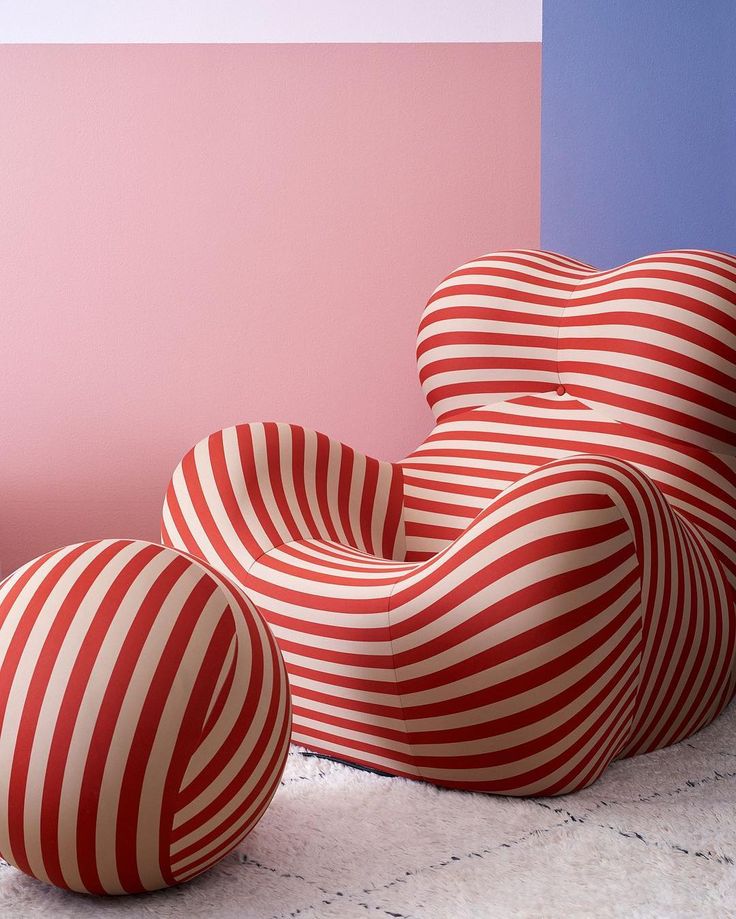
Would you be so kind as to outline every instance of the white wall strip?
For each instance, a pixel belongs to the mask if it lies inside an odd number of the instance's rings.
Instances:
[[[259,42],[541,42],[543,0],[278,0],[135,0],[0,0],[0,43],[236,43]]]

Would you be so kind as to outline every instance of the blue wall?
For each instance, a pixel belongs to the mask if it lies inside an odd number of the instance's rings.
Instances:
[[[545,0],[543,22],[542,154],[542,245],[604,268],[640,255],[672,247],[704,247],[736,252],[736,0]]]

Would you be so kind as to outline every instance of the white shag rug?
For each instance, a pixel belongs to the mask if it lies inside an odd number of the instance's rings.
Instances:
[[[736,704],[713,725],[679,746],[615,764],[592,788],[561,798],[522,800],[441,790],[413,781],[381,777],[292,749],[283,783],[267,813],[241,847],[204,876],[180,888],[132,897],[100,899],[50,889],[4,864],[0,869],[0,917],[87,917],[97,919],[134,916],[173,919],[479,919],[485,917],[541,919],[627,917],[736,917]]]

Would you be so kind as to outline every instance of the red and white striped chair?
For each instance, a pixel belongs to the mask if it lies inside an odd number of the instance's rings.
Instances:
[[[450,274],[434,292],[421,320],[417,351],[421,382],[438,424],[419,448],[398,464],[370,459],[321,434],[284,424],[246,424],[221,431],[200,442],[178,466],[168,490],[163,517],[163,541],[202,557],[240,582],[273,629],[287,662],[294,703],[294,740],[316,751],[392,773],[453,787],[518,795],[565,793],[588,785],[615,759],[673,744],[705,726],[721,711],[734,693],[736,612],[736,258],[709,251],[681,250],[645,257],[605,273],[550,252],[519,250],[485,255]]]

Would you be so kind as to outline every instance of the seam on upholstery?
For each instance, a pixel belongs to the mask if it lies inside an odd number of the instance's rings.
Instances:
[[[408,728],[403,702],[403,698],[399,690],[399,685],[397,673],[397,669],[395,665],[395,654],[392,630],[391,613],[391,607],[394,594],[400,583],[401,583],[414,571],[404,574],[395,581],[390,590],[387,597],[386,607],[387,623],[392,660],[392,669],[398,703],[405,729],[407,745],[412,759],[416,759],[413,745],[409,739]],[[421,779],[427,781],[421,769],[414,761],[414,769]],[[418,563],[418,567],[423,563]]]
[[[267,549],[261,552],[258,556],[253,559],[246,569],[246,573],[250,573],[253,566],[264,556],[270,553],[275,549],[279,549],[285,546],[291,545],[298,542],[304,542],[306,538],[302,537],[297,539],[285,540],[277,544],[273,545]],[[314,537],[306,537],[310,539]]]
[[[307,536],[283,541],[270,547],[262,552],[249,564],[245,570],[248,574],[252,567],[264,556],[269,554],[276,549],[280,549],[286,546],[312,541],[332,544],[375,560],[379,562],[385,562],[389,564],[405,566],[409,565],[418,566],[424,562],[410,562],[393,559],[388,559],[377,556],[372,553],[358,549],[336,540],[324,539],[320,537]]]
[[[700,549],[709,552],[722,581],[726,598],[736,609],[736,595],[725,573],[719,552],[711,543],[698,525],[682,516],[671,504],[656,482],[637,466],[628,461],[606,456],[604,458],[632,466],[636,472],[642,475],[648,487],[658,494],[664,505],[673,516],[675,525],[680,527],[692,539],[700,543]],[[636,695],[632,712],[630,727],[625,737],[612,761],[618,759],[622,750],[626,749],[634,733],[639,715],[640,700],[643,689],[641,669],[645,647],[645,607],[640,599],[641,635],[641,645]],[[636,542],[635,535],[632,531],[639,575],[640,584],[643,588],[643,565]],[[616,505],[620,508],[625,517],[628,512],[614,491]]]
[[[645,619],[642,598],[643,579],[642,575],[643,567],[635,532],[629,524],[629,514],[625,504],[610,481],[600,483],[603,487],[603,492],[611,503],[611,506],[617,509],[626,524],[632,541],[638,574],[639,588],[639,597],[638,608],[640,629],[637,676],[637,688],[628,727],[624,737],[617,746],[616,751],[609,761],[609,764],[619,758],[621,752],[627,745],[633,732],[638,704],[642,688],[642,665],[645,645],[644,641]],[[624,467],[628,478],[633,472],[644,477],[648,483],[657,488],[656,483],[652,480],[636,465],[627,461],[605,454],[577,453],[564,456],[545,463],[535,469],[530,474],[557,463],[576,462],[583,460],[601,461]],[[517,483],[511,483],[510,488]]]
[[[706,550],[712,555],[713,561],[724,586],[725,595],[733,610],[736,611],[736,591],[726,573],[720,550],[710,542],[708,535],[696,521],[692,521],[685,517],[669,503],[668,499],[664,496],[667,505],[683,529],[687,532],[692,533],[692,538],[701,541]],[[736,666],[736,656],[732,663],[732,667]]]
[[[644,426],[622,421],[591,405],[581,397],[568,393],[571,399],[577,402],[586,409],[608,422],[644,432],[645,439],[654,443],[689,454],[681,449],[684,448],[697,456],[715,457],[722,462],[732,461],[736,459],[736,453],[732,454],[708,449],[683,440],[652,431]],[[495,405],[507,405],[530,397],[545,398],[550,396],[555,390],[550,390],[543,393],[526,394],[498,402],[492,402],[470,408],[465,408],[445,416],[444,421],[435,423],[435,428],[462,415],[468,415]],[[413,453],[399,461],[401,465],[407,460],[416,458]],[[603,456],[609,454],[595,454]]]
[[[623,422],[619,419],[609,415],[598,408],[592,408],[587,401],[578,396],[573,397],[592,411],[598,412],[602,417],[619,424],[627,424],[632,427],[640,427],[647,432],[647,437],[656,443],[666,444],[671,443],[677,444],[681,443],[700,452],[718,456],[733,456],[734,454],[722,453],[701,448],[693,444],[653,432],[641,425],[636,425],[629,422]],[[590,278],[581,278],[574,286],[568,295],[564,304],[561,308],[560,320],[557,327],[556,346],[556,359],[558,382],[559,386],[565,386],[561,379],[559,369],[559,347],[562,325],[565,315],[565,311],[569,306],[570,300],[584,281]],[[601,269],[591,267],[595,272],[601,273]]]
[[[714,456],[722,460],[726,458],[732,459],[736,458],[736,453],[732,454],[708,449],[678,438],[668,436],[659,432],[655,432],[646,427],[616,418],[598,407],[594,407],[578,395],[569,395],[590,411],[597,414],[602,418],[617,425],[622,425],[637,430],[641,430],[646,436],[646,440],[674,449],[685,447],[689,451],[693,451],[696,455]]]
[[[609,759],[609,764],[617,760],[630,741],[635,729],[640,700],[643,689],[643,663],[646,644],[645,639],[645,613],[643,593],[644,582],[642,561],[636,537],[636,533],[629,524],[629,514],[624,502],[613,488],[609,488],[609,496],[614,506],[619,510],[627,524],[634,548],[638,573],[639,589],[639,597],[638,606],[640,627],[637,672],[637,687],[627,729],[613,756]],[[638,467],[633,467],[638,474],[646,475]],[[606,457],[615,462],[622,462],[610,457]],[[650,484],[657,485],[645,476]]]
[[[405,496],[405,487],[404,468],[401,464],[401,461],[388,461],[392,469],[392,475],[398,475],[400,495],[401,498],[399,512],[399,519],[393,548],[396,549],[396,544],[400,533],[401,545],[403,549],[403,556],[401,560],[393,558],[391,560],[406,563],[406,554],[407,550],[406,543]]]
[[[386,598],[386,608],[387,624],[392,661],[394,663],[395,653],[392,633],[391,614],[391,602],[394,592],[403,580],[421,566],[424,562],[410,563],[404,562],[400,564],[414,564],[412,570],[408,572],[400,572],[398,577],[391,586]],[[406,742],[410,752],[410,756],[414,758],[414,751],[413,746],[408,738],[407,725],[402,698],[398,688],[398,680],[395,666],[392,666],[393,677],[396,689],[396,696],[404,725],[407,738]],[[282,542],[259,554],[257,558],[253,560],[246,570],[248,574],[255,563],[275,549],[296,543],[305,542],[303,538]],[[424,780],[424,776],[418,766],[412,764],[419,776]],[[372,557],[377,558],[369,553],[362,553]],[[387,559],[387,562],[396,561]]]
[[[557,326],[557,332],[555,340],[555,362],[558,381],[558,386],[565,386],[561,379],[559,365],[559,348],[562,326],[565,316],[565,312],[573,295],[586,278],[581,278],[573,287],[561,307],[559,320]],[[594,271],[599,271],[599,269],[591,269]]]

